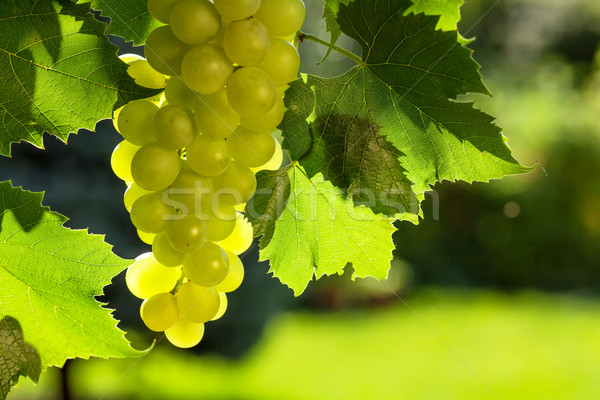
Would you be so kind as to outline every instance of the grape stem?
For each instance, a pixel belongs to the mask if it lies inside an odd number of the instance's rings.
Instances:
[[[361,66],[363,64],[363,60],[357,55],[332,43],[330,43],[313,35],[309,34],[299,31],[298,34],[298,38],[300,42],[307,40],[313,41],[320,44],[345,56],[354,61]]]

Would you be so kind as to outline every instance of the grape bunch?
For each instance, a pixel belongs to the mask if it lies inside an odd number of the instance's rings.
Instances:
[[[128,185],[124,197],[125,206],[141,239],[152,246],[152,252],[141,254],[127,270],[126,281],[131,293],[144,300],[140,311],[142,319],[149,329],[164,333],[174,346],[186,348],[198,345],[204,333],[204,323],[221,318],[227,307],[227,294],[240,287],[244,276],[244,268],[239,256],[252,245],[252,227],[243,214],[246,202],[252,198],[257,186],[255,174],[259,170],[280,168],[283,158],[281,146],[274,136],[285,112],[283,97],[289,83],[298,77],[300,58],[294,42],[305,17],[305,6],[301,0],[148,0],[148,8],[152,16],[166,25],[157,28],[148,37],[145,49],[145,58],[133,56],[121,57],[129,64],[128,72],[140,86],[164,90],[157,98],[132,101],[114,113],[115,126],[124,139],[115,149],[111,158],[112,171]]]

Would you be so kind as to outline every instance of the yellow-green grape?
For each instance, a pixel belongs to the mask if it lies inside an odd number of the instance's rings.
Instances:
[[[271,41],[267,30],[261,22],[255,19],[245,19],[231,22],[226,29],[223,39],[223,45],[225,52],[230,60],[241,66],[256,66],[264,59],[269,50]]]
[[[165,87],[166,81],[165,75],[158,72],[151,67],[147,60],[143,59],[141,60],[137,60],[130,62],[127,71],[128,75],[132,77],[139,86],[155,89],[161,89]]]
[[[214,242],[222,240],[229,236],[235,228],[236,222],[236,217],[237,213],[235,209],[232,205],[224,204],[213,200],[212,206],[206,210],[202,210],[198,217],[205,221],[207,228],[207,240]]]
[[[172,327],[165,331],[165,334],[170,343],[180,348],[190,348],[199,344],[204,334],[205,326],[204,328],[204,323],[195,323],[186,318],[182,318],[173,325]]]
[[[257,11],[261,4],[261,0],[214,0],[215,7],[224,19],[229,20],[239,20],[249,18]]]
[[[228,303],[227,295],[225,293],[219,292],[220,302],[220,304],[219,309],[217,313],[211,320],[211,321],[215,321],[221,318],[225,313],[227,309]]]
[[[199,95],[187,86],[180,76],[175,76],[168,79],[164,92],[167,103],[171,105],[184,106],[193,111],[197,99]]]
[[[156,138],[160,144],[169,149],[176,150],[186,147],[193,139],[196,135],[197,131],[193,113],[186,107],[174,105],[165,105],[156,114],[154,118],[155,127],[154,132]]]
[[[275,142],[276,148],[272,158],[268,162],[263,165],[256,168],[250,168],[255,174],[262,170],[278,170],[281,166],[283,162],[283,151],[280,143],[276,139]]]
[[[276,86],[283,86],[297,79],[300,66],[300,57],[296,48],[290,42],[277,38],[273,38],[268,52],[263,60],[258,66],[267,72]]]
[[[157,28],[148,36],[144,50],[147,61],[155,70],[165,75],[172,76],[180,74],[182,61],[190,46],[180,41],[173,33],[168,25]]]
[[[171,291],[176,284],[181,274],[181,268],[169,268],[164,266],[157,262],[152,253],[146,253],[137,257],[134,263],[127,269],[126,276],[126,284],[133,295],[142,299],[147,299],[157,294]]]
[[[281,37],[291,35],[297,32],[303,25],[306,15],[306,11],[304,3],[300,0],[262,0],[259,10],[255,13],[254,17],[260,20],[267,28],[271,36],[277,36]]]
[[[114,150],[111,156],[111,166],[113,171],[117,177],[126,182],[133,182],[133,178],[131,172],[131,162],[135,154],[140,149],[141,148],[125,140],[120,142]]]
[[[218,292],[213,288],[200,286],[190,282],[186,282],[181,286],[177,295],[177,302],[180,312],[181,317],[196,323],[203,323],[209,321],[215,316],[218,311],[220,303]]]
[[[145,324],[150,330],[158,332],[165,331],[174,325],[179,320],[179,312],[176,299],[171,293],[159,293],[144,301],[141,306],[140,313],[142,319]]]
[[[137,232],[139,239],[146,244],[151,245],[152,245],[153,242],[157,234],[144,232],[138,229]]]
[[[130,216],[132,222],[136,228],[144,232],[151,233],[159,233],[166,229],[166,225],[167,221],[173,218],[174,210],[163,203],[162,193],[158,192],[155,192],[141,197],[133,203]]]
[[[166,228],[167,236],[169,242],[174,249],[183,253],[192,253],[201,247],[206,241],[207,230],[206,223],[198,218],[194,215],[188,215],[184,219],[169,221]]]
[[[177,177],[181,169],[181,160],[178,154],[175,150],[170,150],[158,143],[151,143],[140,148],[132,159],[131,170],[134,181],[141,187],[147,190],[154,191],[163,190],[173,183]]]
[[[248,167],[258,167],[264,164],[270,160],[275,152],[276,147],[274,139],[269,132],[261,133],[257,133],[240,126],[231,137],[227,140],[233,159]]]
[[[163,265],[167,267],[177,267],[183,264],[185,254],[182,253],[174,249],[169,242],[167,236],[167,232],[162,232],[157,234],[152,243],[152,252],[157,261]]]
[[[186,84],[193,90],[202,94],[208,94],[215,93],[224,88],[233,71],[233,64],[227,57],[224,51],[220,46],[213,44],[194,47],[187,52],[183,60],[181,76]]]
[[[214,176],[222,174],[228,168],[231,161],[231,153],[228,144],[223,140],[214,140],[205,135],[198,135],[186,149],[186,160],[193,171],[203,176]]]
[[[204,245],[194,252],[186,256],[183,265],[184,272],[189,280],[195,284],[207,287],[213,287],[222,282],[228,273],[229,265],[229,260],[226,254],[220,246],[211,242],[206,242]]]
[[[124,107],[125,106],[122,106],[114,111],[112,121],[113,121],[113,125],[116,131],[120,134],[120,131],[118,125],[118,119],[121,112]]]
[[[172,10],[169,23],[174,34],[182,42],[194,45],[204,44],[214,38],[218,33],[220,29],[221,18],[211,1],[205,0],[179,0],[175,5]]]
[[[245,273],[244,267],[242,262],[240,258],[235,254],[229,251],[225,250],[229,260],[229,271],[227,275],[223,281],[216,286],[216,288],[219,292],[226,293],[232,292],[238,289],[241,285],[243,281]]]
[[[179,0],[148,0],[148,9],[152,17],[168,25],[171,13],[174,6]]]
[[[182,214],[195,214],[196,210],[200,210],[203,205],[209,205],[211,201],[213,192],[213,184],[211,178],[199,175],[190,170],[183,169],[175,181],[167,190],[169,205],[174,207],[181,211]]]
[[[213,178],[215,193],[214,197],[223,203],[233,205],[247,202],[253,196],[257,186],[256,178],[253,172],[247,167],[236,161],[232,161],[228,169],[222,174]]]
[[[223,89],[213,94],[200,96],[196,104],[194,113],[198,130],[208,137],[215,139],[223,139],[231,135],[240,123],[240,115],[230,107],[225,89]]]
[[[152,192],[146,190],[142,188],[138,185],[133,182],[126,190],[124,194],[124,204],[127,211],[130,212],[134,202],[141,197]]]
[[[257,132],[267,132],[269,133],[275,131],[282,121],[285,113],[285,105],[282,97],[278,95],[274,106],[264,115],[259,116],[253,115],[247,115],[241,118],[241,125],[250,130]]]
[[[256,117],[263,116],[269,112],[274,105],[278,95],[274,83],[265,71],[255,67],[245,67],[236,71],[229,80],[227,88],[227,96],[232,108],[242,116],[255,115]]]
[[[124,138],[133,144],[140,146],[156,141],[153,132],[153,119],[159,109],[155,103],[145,100],[137,100],[129,103],[121,110],[118,116],[118,130]]]
[[[249,249],[253,242],[253,228],[251,224],[242,214],[238,214],[235,228],[231,234],[226,238],[218,243],[223,249],[229,251],[238,255],[243,253]]]

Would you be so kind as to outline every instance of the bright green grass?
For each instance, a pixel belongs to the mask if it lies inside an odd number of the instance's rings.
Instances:
[[[78,399],[144,399],[335,400],[408,399],[412,400],[497,399],[491,388],[504,400],[573,399],[600,399],[600,302],[580,300],[564,296],[550,296],[532,293],[505,295],[486,292],[462,292],[442,290],[424,292],[407,300],[414,313],[402,304],[374,311],[315,314],[311,313],[288,314],[273,321],[259,345],[239,363],[215,357],[195,357],[161,344],[135,366],[136,360],[98,360],[76,363],[72,377]],[[31,398],[27,386],[16,390],[8,399]]]

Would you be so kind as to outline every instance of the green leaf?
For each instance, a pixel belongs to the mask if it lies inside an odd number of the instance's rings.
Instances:
[[[19,188],[13,188],[10,182],[1,182],[0,190],[0,321],[17,320],[27,346],[24,346],[14,325],[8,330],[15,339],[10,343],[3,339],[0,361],[1,388],[11,385],[17,367],[36,380],[39,374],[37,367],[24,369],[23,365],[33,359],[33,349],[40,359],[40,366],[62,366],[67,358],[112,357],[135,357],[144,354],[131,347],[108,310],[95,300],[94,296],[102,295],[104,286],[110,284],[111,279],[132,263],[118,257],[111,252],[111,247],[105,243],[102,236],[90,235],[85,231],[74,231],[62,226],[68,219],[41,206],[42,194],[25,191]],[[6,363],[5,358],[24,361]],[[6,336],[6,328],[1,334]]]
[[[376,215],[366,206],[357,207],[338,189],[318,175],[309,180],[303,169],[295,164],[276,173],[272,173],[271,179],[277,178],[278,186],[272,191],[268,185],[266,193],[260,190],[252,202],[258,206],[249,205],[250,209],[267,210],[268,218],[275,220],[282,211],[276,224],[272,225],[272,233],[265,229],[265,235],[261,240],[261,261],[270,260],[271,272],[299,296],[313,278],[317,279],[324,275],[342,274],[349,261],[354,269],[353,278],[371,276],[381,279],[386,279],[394,246],[390,236],[394,230],[391,219],[380,215]],[[262,175],[261,183],[270,184],[266,176]]]
[[[338,40],[342,33],[342,31],[337,21],[337,16],[339,9],[340,4],[347,5],[351,0],[325,0],[324,4],[324,8],[323,17],[326,23],[326,31],[330,33],[330,43],[335,44]],[[327,54],[324,56],[323,61],[327,58],[331,50],[328,50]]]
[[[2,79],[3,95],[0,101],[0,154],[10,155],[10,144],[24,140],[43,148],[43,133],[48,132],[66,142],[70,132],[75,132],[80,128],[93,129],[97,121],[111,116],[113,109],[134,99],[149,97],[158,92],[137,86],[127,73],[127,66],[117,58],[117,48],[109,42],[104,34],[105,24],[95,21],[87,5],[76,5],[66,0],[57,1],[11,0],[0,8],[0,75]]]
[[[415,4],[407,10],[406,14],[411,12],[415,14],[423,13],[430,16],[440,16],[436,29],[447,31],[456,30],[458,23],[461,19],[460,9],[465,2],[462,0],[411,0]]]

